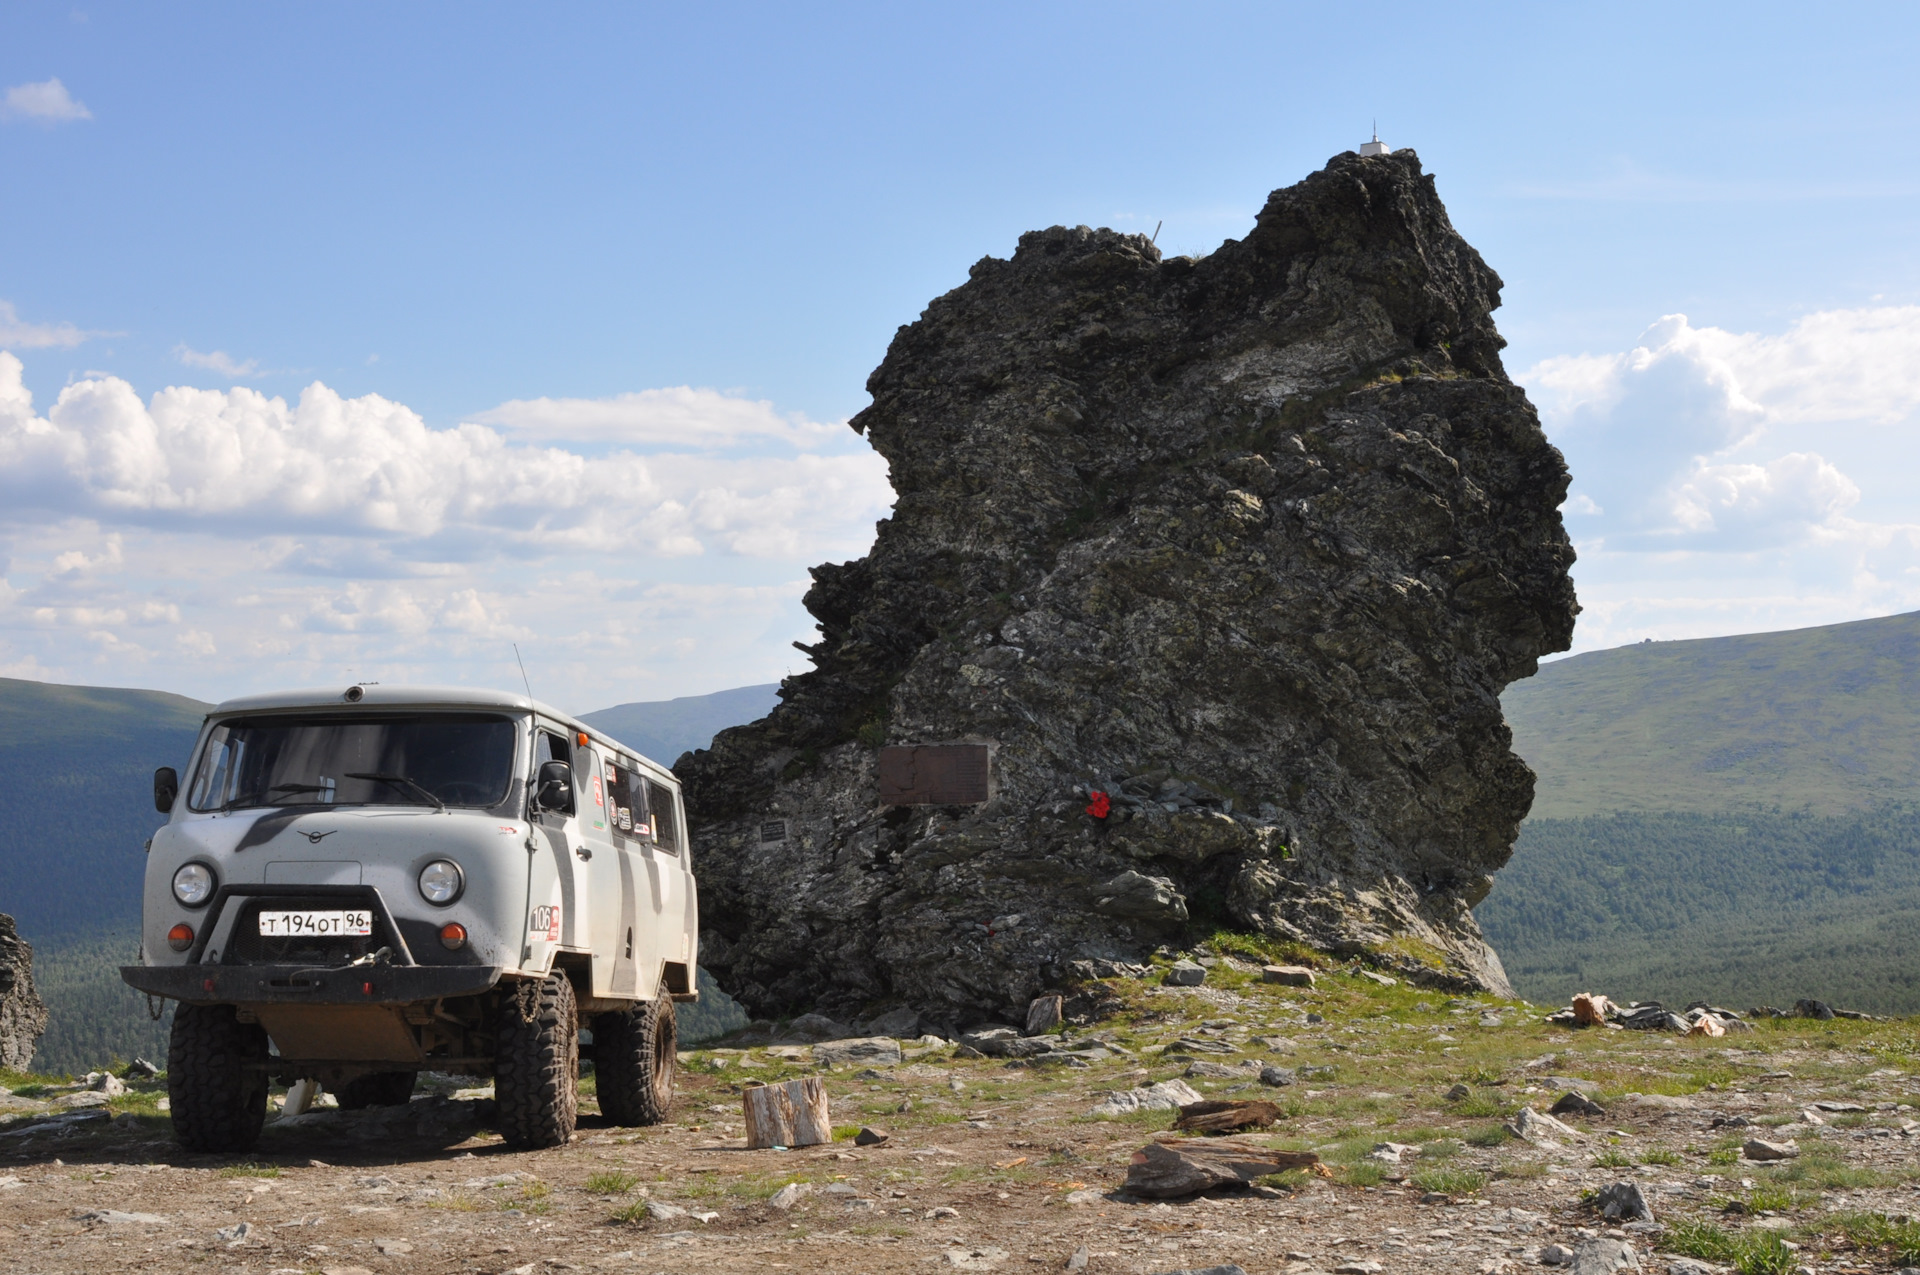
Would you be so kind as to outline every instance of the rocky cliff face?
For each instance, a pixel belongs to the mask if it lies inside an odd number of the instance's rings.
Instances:
[[[1164,259],[1143,236],[1060,226],[1023,236],[1011,261],[987,258],[897,337],[868,386],[875,401],[852,422],[889,461],[898,503],[866,559],[817,568],[806,601],[824,635],[772,714],[682,759],[702,889],[704,962],[756,1013],[908,1004],[935,1021],[963,1024],[1010,1011],[1071,978],[1076,959],[1130,960],[1215,925],[1262,932],[1368,958],[1436,983],[1505,990],[1505,976],[1469,913],[1505,860],[1532,798],[1533,774],[1511,752],[1498,694],[1571,639],[1573,553],[1557,512],[1569,475],[1498,358],[1498,278],[1455,230],[1414,153],[1347,156],[1269,199],[1250,234],[1201,259]],[[882,805],[879,746],[967,741],[992,745],[989,799],[970,805]]]
[[[47,1026],[48,1010],[35,991],[32,976],[32,947],[18,933],[13,916],[0,913],[0,1067],[24,1071],[29,1068],[39,1039]]]

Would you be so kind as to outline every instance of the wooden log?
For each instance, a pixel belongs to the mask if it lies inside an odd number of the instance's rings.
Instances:
[[[1182,1105],[1174,1129],[1194,1132],[1229,1133],[1247,1129],[1266,1127],[1279,1119],[1281,1112],[1274,1103],[1258,1100],[1233,1100],[1229,1101],[1205,1101]]]
[[[810,1077],[773,1085],[754,1083],[745,1088],[742,1097],[749,1149],[808,1146],[832,1142],[832,1129],[827,1094],[820,1079]]]
[[[1148,1198],[1174,1198],[1194,1194],[1221,1185],[1250,1182],[1264,1176],[1296,1168],[1309,1168],[1318,1164],[1318,1156],[1310,1152],[1276,1151],[1241,1139],[1216,1138],[1153,1142],[1132,1155],[1124,1190]]]

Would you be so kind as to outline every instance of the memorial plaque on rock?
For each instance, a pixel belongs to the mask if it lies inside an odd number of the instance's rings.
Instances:
[[[892,745],[878,750],[879,795],[883,805],[956,805],[985,803],[989,795],[989,748],[986,744]]]

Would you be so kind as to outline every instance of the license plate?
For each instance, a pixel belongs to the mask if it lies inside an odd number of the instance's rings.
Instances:
[[[372,932],[372,913],[364,910],[320,911],[262,911],[258,913],[258,933],[265,937],[326,936],[369,936]]]

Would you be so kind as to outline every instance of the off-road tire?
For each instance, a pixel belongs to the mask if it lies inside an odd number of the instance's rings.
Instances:
[[[269,1077],[263,1069],[250,1069],[248,1064],[262,1062],[268,1057],[268,1034],[257,1024],[240,1023],[232,1006],[180,1004],[175,1011],[168,1049],[168,1092],[174,1136],[185,1149],[203,1152],[238,1152],[250,1149],[258,1142],[266,1114]]]
[[[410,1102],[418,1072],[408,1071],[369,1073],[345,1083],[335,1092],[340,1108],[349,1110],[376,1107],[404,1106]]]
[[[578,1109],[577,1086],[579,1065],[577,1005],[572,985],[565,975],[557,972],[546,979],[509,988],[501,998],[496,1038],[495,1089],[499,1131],[510,1146],[532,1150],[566,1145],[575,1130]]]
[[[611,1123],[621,1126],[657,1125],[667,1119],[674,1092],[677,1040],[674,1002],[664,995],[625,1010],[596,1016],[592,1021],[596,1083],[601,1111]]]

